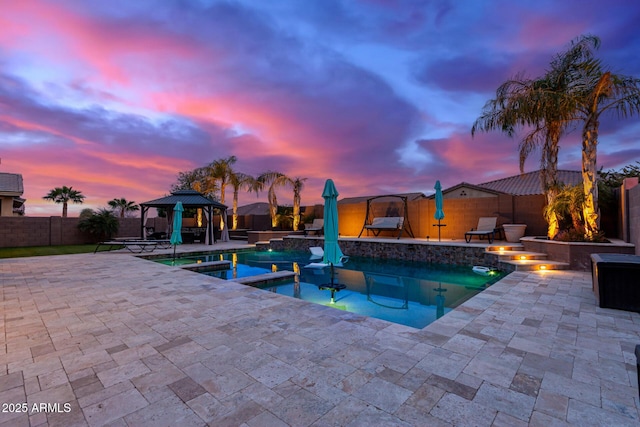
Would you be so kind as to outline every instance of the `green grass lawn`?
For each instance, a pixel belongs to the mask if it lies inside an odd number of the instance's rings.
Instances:
[[[28,257],[33,256],[59,255],[68,254],[89,253],[94,251],[96,247],[96,244],[84,244],[82,245],[71,245],[49,246],[26,247],[4,248],[0,248],[0,258]],[[100,250],[107,250],[110,248],[107,247]]]

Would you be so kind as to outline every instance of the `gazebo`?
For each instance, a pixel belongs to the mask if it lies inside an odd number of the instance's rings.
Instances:
[[[209,244],[212,245],[215,240],[212,223],[213,214],[214,210],[218,210],[223,217],[226,216],[227,206],[206,197],[202,194],[194,190],[178,190],[165,197],[141,203],[141,235],[146,237],[145,228],[146,215],[149,208],[162,208],[166,209],[170,225],[173,214],[173,210],[177,202],[181,202],[184,208],[202,208],[205,212],[207,228],[206,234]],[[226,229],[226,220],[222,238],[220,239],[224,241],[229,240],[224,238]]]

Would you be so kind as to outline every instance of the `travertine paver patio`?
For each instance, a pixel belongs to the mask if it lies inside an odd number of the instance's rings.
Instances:
[[[47,425],[178,426],[330,426],[473,426],[639,425],[640,421],[634,347],[640,340],[640,314],[596,308],[589,274],[574,272],[514,273],[421,331],[329,308],[135,258],[122,252],[0,260],[1,324],[0,371],[0,426]],[[26,403],[28,413],[15,412],[18,403]],[[50,404],[34,412],[33,404]]]

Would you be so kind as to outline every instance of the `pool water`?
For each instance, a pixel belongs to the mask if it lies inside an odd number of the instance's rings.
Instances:
[[[304,267],[315,260],[310,260],[310,254],[305,252],[250,251],[219,253],[168,260],[156,260],[167,264],[180,265],[211,261],[226,260],[231,261],[231,269],[202,273],[228,280],[284,270],[299,272],[294,281],[258,286],[262,289],[311,302],[328,306],[417,328],[423,328],[503,277],[505,273],[497,272],[489,277],[472,273],[472,266],[466,267],[405,261],[352,257],[341,267],[333,269],[333,276],[330,266],[320,269]],[[330,283],[347,285],[345,289],[334,291],[332,302]]]

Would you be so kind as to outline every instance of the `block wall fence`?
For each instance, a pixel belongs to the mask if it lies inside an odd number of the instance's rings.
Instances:
[[[97,242],[96,236],[79,231],[78,226],[79,218],[63,218],[58,216],[50,217],[27,217],[0,217],[0,247],[16,247],[62,245],[84,244]],[[140,226],[140,218],[119,218],[119,232],[114,237],[139,237],[141,233]]]
[[[628,189],[629,223],[629,243],[634,243],[636,255],[640,255],[640,185],[637,185],[629,190]]]
[[[463,240],[465,232],[477,226],[479,217],[498,217],[497,224],[514,223],[527,224],[526,236],[546,236],[547,225],[542,216],[545,199],[543,195],[527,196],[502,195],[497,197],[445,199],[445,217],[440,223],[446,225],[440,228],[442,239]],[[94,243],[98,240],[90,234],[81,232],[77,227],[79,218],[55,217],[0,217],[0,247],[17,247]],[[426,198],[408,202],[409,224],[416,238],[438,239],[438,227],[434,227],[435,200]],[[625,236],[613,236],[635,244],[636,254],[640,255],[640,184],[628,189],[625,202],[628,221]],[[342,204],[338,202],[339,220],[340,236],[357,236],[363,228],[366,212],[366,202]],[[119,231],[115,237],[140,237],[140,218],[119,218],[120,224]],[[268,216],[256,216],[249,215],[240,218],[239,227],[257,230],[270,230],[270,222]],[[374,211],[381,214],[377,216],[391,216],[385,212],[396,212],[400,207],[398,203],[377,204]],[[322,205],[306,206],[307,214],[313,211],[313,216],[322,217]],[[398,233],[382,232],[381,236],[394,236]]]

